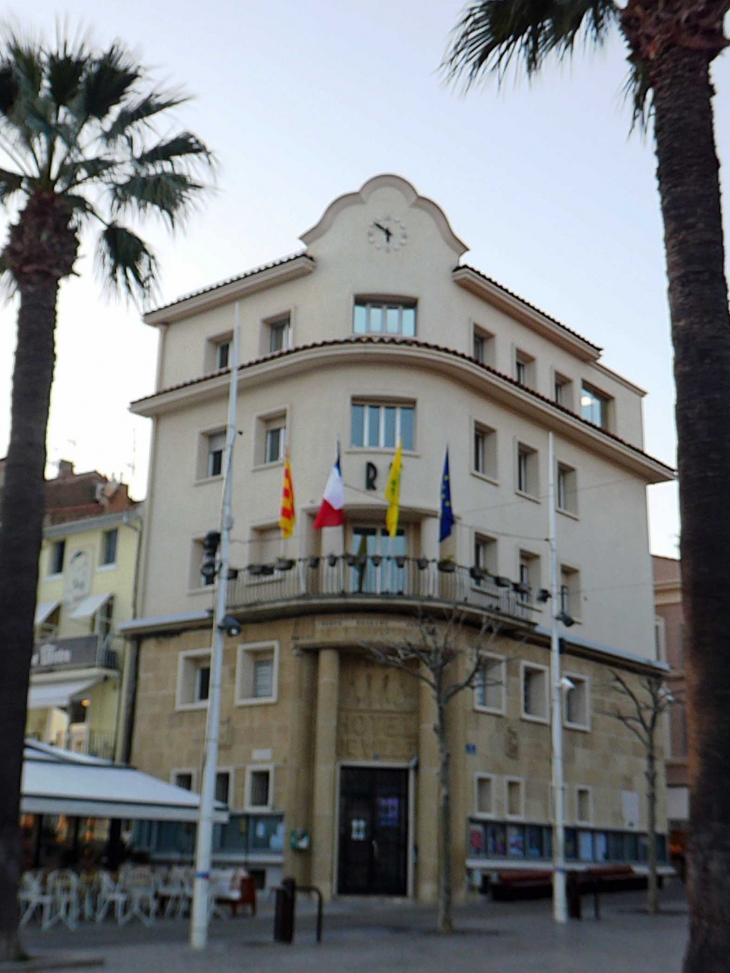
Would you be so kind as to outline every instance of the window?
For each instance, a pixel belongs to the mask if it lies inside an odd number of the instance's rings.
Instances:
[[[104,567],[116,564],[118,535],[118,529],[114,528],[103,532],[102,537],[101,563]]]
[[[350,569],[349,590],[354,593],[382,593],[387,592],[404,593],[406,584],[406,570],[404,558],[408,555],[408,537],[404,528],[398,529],[396,536],[391,538],[386,528],[354,525],[352,529],[351,540],[351,553],[358,556],[358,560]],[[363,556],[367,556],[367,560],[363,563],[359,560]]]
[[[247,771],[246,790],[246,805],[249,810],[268,810],[273,807],[272,767],[258,768],[248,767]]]
[[[557,474],[557,506],[558,510],[576,515],[578,511],[577,500],[577,475],[575,469],[563,463],[558,463]]]
[[[495,430],[475,422],[473,436],[473,471],[491,479],[497,479],[497,436]]]
[[[113,631],[113,626],[112,622],[113,614],[113,596],[102,605],[95,615],[94,628],[103,643],[110,637]]]
[[[473,358],[481,364],[494,365],[494,336],[479,326],[473,325],[472,354]]]
[[[506,690],[506,660],[502,657],[494,655],[487,655],[477,677],[475,687],[475,706],[478,710],[482,710],[500,714],[504,714],[505,710]]]
[[[273,564],[281,551],[281,532],[279,527],[272,527],[268,528],[257,528],[252,531],[251,544],[251,562],[261,564]]]
[[[53,543],[49,555],[49,575],[55,575],[63,573],[65,556],[66,540],[60,540]]]
[[[505,817],[510,818],[524,818],[524,788],[522,779],[506,778],[506,788]]]
[[[496,540],[482,535],[476,534],[474,540],[474,566],[484,571],[493,576],[498,573],[498,549]]]
[[[564,708],[565,726],[583,729],[589,729],[590,724],[589,705],[589,684],[587,678],[566,671],[565,676],[573,686],[566,689],[564,697]]]
[[[521,601],[525,603],[530,601],[533,594],[540,589],[540,558],[536,554],[521,550],[519,557],[519,577],[520,589],[518,595]]]
[[[236,684],[236,705],[276,702],[278,691],[278,669],[279,647],[278,642],[247,643],[238,646]]]
[[[554,372],[554,400],[557,404],[572,410],[572,381],[559,373]]]
[[[186,790],[190,791],[194,790],[195,780],[195,772],[190,770],[172,771],[172,783],[177,786]]]
[[[228,806],[229,804],[232,789],[231,784],[232,771],[226,770],[224,771],[218,771],[216,775],[215,792],[215,801],[224,804]]]
[[[492,775],[477,774],[475,783],[476,785],[476,815],[491,816],[495,814],[494,805],[494,779]]]
[[[402,440],[404,450],[414,450],[414,427],[415,407],[411,405],[402,405],[374,404],[353,402],[351,406],[351,447],[361,447],[395,449],[399,440]]]
[[[399,302],[367,301],[357,300],[355,304],[353,329],[355,333],[362,334],[371,333],[397,335],[412,337],[416,335],[416,308],[414,302]]]
[[[205,438],[206,466],[203,476],[214,477],[222,474],[223,457],[226,443],[226,434],[223,430],[215,433],[206,434]]]
[[[581,412],[582,418],[606,430],[609,425],[609,418],[608,414],[610,399],[606,396],[589,386],[584,384],[581,391]]]
[[[255,419],[254,454],[254,466],[261,467],[283,462],[290,437],[289,431],[288,411],[285,406],[264,414],[257,415]]]
[[[576,823],[583,824],[592,824],[592,812],[591,791],[589,787],[579,786],[576,789]]]
[[[177,709],[188,709],[205,708],[209,697],[210,681],[210,649],[191,650],[180,653],[178,660]]]
[[[560,571],[560,610],[574,619],[580,619],[580,577],[579,572],[575,569],[561,564]]]
[[[538,452],[525,444],[518,443],[517,452],[517,491],[536,498],[539,494],[538,471]]]
[[[286,434],[286,425],[275,424],[268,427],[266,431],[265,463],[275,463],[283,460],[285,454]]]
[[[548,669],[537,664],[522,662],[522,717],[536,721],[547,722],[549,710],[548,701]]]
[[[192,543],[192,551],[190,564],[189,589],[193,590],[214,585],[215,581],[215,577],[206,577],[201,573],[201,569],[204,551],[203,539],[195,539]]]
[[[531,356],[521,350],[517,349],[515,353],[515,377],[517,382],[522,385],[529,387],[534,387],[535,381],[535,359]]]
[[[290,347],[291,331],[291,323],[289,315],[267,323],[269,338],[269,352],[273,353],[285,350]]]
[[[230,341],[224,341],[217,344],[216,355],[216,364],[218,369],[228,368],[230,355],[230,348],[231,346]]]

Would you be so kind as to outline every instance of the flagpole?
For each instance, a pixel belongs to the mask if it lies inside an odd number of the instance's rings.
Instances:
[[[216,579],[216,604],[214,618],[210,668],[208,708],[196,842],[195,871],[191,917],[190,944],[193,949],[202,950],[207,946],[209,918],[209,889],[214,817],[215,794],[217,770],[224,635],[223,622],[226,612],[229,564],[230,531],[233,525],[231,506],[234,450],[236,435],[236,414],[240,333],[239,306],[238,301],[235,306],[235,323],[231,361],[224,477],[221,512],[221,535],[219,564]]]

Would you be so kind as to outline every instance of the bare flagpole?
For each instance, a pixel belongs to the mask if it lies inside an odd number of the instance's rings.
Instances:
[[[235,306],[235,325],[230,363],[230,380],[223,491],[222,496],[220,553],[216,578],[216,604],[214,618],[205,745],[197,829],[193,901],[191,915],[190,944],[193,949],[202,950],[207,946],[209,919],[209,890],[218,753],[222,666],[225,632],[222,624],[226,614],[227,588],[229,565],[230,532],[232,527],[231,504],[233,469],[233,458],[236,435],[237,386],[240,336],[239,302]]]

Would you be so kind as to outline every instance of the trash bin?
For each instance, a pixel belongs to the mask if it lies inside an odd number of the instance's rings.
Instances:
[[[294,936],[295,902],[296,898],[296,884],[294,879],[289,878],[282,880],[282,885],[275,890],[274,942],[292,943]]]

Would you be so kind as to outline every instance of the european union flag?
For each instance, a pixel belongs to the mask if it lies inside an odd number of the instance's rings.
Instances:
[[[445,456],[441,486],[440,503],[440,543],[451,535],[454,522],[454,515],[452,510],[450,480],[448,447]]]

